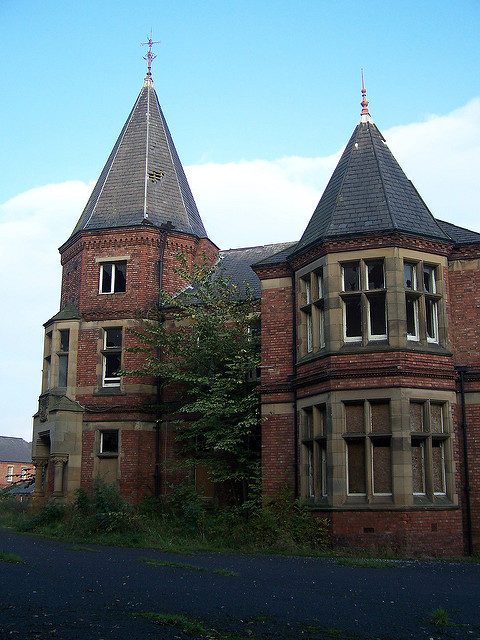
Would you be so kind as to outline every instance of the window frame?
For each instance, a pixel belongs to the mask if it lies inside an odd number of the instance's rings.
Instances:
[[[115,326],[117,327],[103,327],[103,348],[101,352],[102,356],[102,388],[119,388],[121,385],[121,376],[112,376],[108,377],[106,376],[107,370],[107,360],[109,356],[118,355],[119,353],[120,361],[120,370],[122,366],[124,332],[122,327]],[[120,346],[108,347],[107,342],[108,332],[113,330],[120,330]]]
[[[404,283],[406,327],[406,342],[423,342],[429,344],[441,344],[440,337],[440,302],[443,296],[438,293],[438,275],[441,264],[433,264],[427,261],[404,258]],[[408,314],[407,303],[409,299],[413,306],[415,329],[415,334],[408,333]],[[405,275],[406,267],[410,267],[412,271],[412,287],[406,287],[407,279]],[[428,274],[429,286],[425,282],[425,275]],[[433,328],[429,336],[429,324]]]
[[[13,483],[14,473],[14,466],[12,465],[8,465],[7,467],[6,482],[11,483]]]
[[[325,402],[300,409],[300,444],[303,463],[300,468],[302,477],[302,498],[314,503],[325,502],[328,496],[327,479],[327,458],[326,445],[327,415]]]
[[[99,455],[108,456],[114,457],[119,455],[120,445],[120,434],[119,429],[99,429]],[[104,440],[105,434],[111,435],[115,434],[116,442],[116,446],[114,450],[113,449],[105,450],[104,447]]]
[[[323,267],[319,267],[298,278],[299,294],[299,315],[302,338],[299,345],[299,356],[303,357],[322,350],[326,347],[325,334],[325,315],[324,304],[325,288],[323,274]]]
[[[110,260],[106,261],[100,262],[99,279],[99,289],[98,293],[101,295],[108,295],[122,293],[126,293],[127,271],[127,260],[116,260],[118,261]],[[120,290],[116,290],[117,274],[117,270],[120,265],[124,265],[125,288]],[[105,267],[111,267],[110,282],[110,290],[103,290],[103,276]]]

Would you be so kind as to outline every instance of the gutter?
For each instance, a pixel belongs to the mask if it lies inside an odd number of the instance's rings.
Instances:
[[[297,334],[296,311],[296,298],[295,275],[295,270],[291,267],[292,289],[292,300],[293,304],[292,313],[292,321],[293,325],[292,330],[292,361],[294,385],[293,386],[294,429],[294,497],[296,500],[299,496],[299,485],[298,470],[299,464],[298,460],[299,456],[298,447],[298,440],[299,430],[298,426],[297,397],[297,385],[295,384],[297,375],[297,365],[296,361],[297,349]]]
[[[471,514],[471,497],[470,478],[468,458],[467,426],[466,413],[465,386],[465,375],[468,371],[468,367],[464,366],[457,366],[456,369],[460,378],[460,391],[461,399],[462,421],[461,425],[462,429],[463,445],[463,457],[465,481],[466,523],[467,529],[466,533],[467,539],[467,552],[469,556],[473,555],[472,519]]]

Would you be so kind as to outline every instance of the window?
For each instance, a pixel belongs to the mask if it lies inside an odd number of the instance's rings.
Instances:
[[[317,405],[302,410],[300,415],[301,445],[301,474],[302,496],[310,500],[319,501],[327,497],[326,428],[326,405]]]
[[[341,265],[342,277],[342,289],[344,340],[348,343],[360,343],[387,339],[387,323],[384,260],[379,258],[374,260],[356,261],[352,263],[345,263]]]
[[[67,387],[68,371],[68,362],[69,340],[69,329],[62,329],[59,331],[60,337],[60,350],[58,353],[58,387]]]
[[[45,347],[44,370],[44,379],[45,383],[44,388],[46,390],[50,389],[51,385],[51,364],[52,342],[52,333],[51,331],[46,334],[45,339]]]
[[[347,495],[354,497],[363,497],[367,499],[378,497],[390,497],[392,493],[391,432],[390,407],[389,401],[381,400],[372,400],[348,403],[344,403],[344,414],[345,418],[344,437],[346,444],[346,475]]]
[[[21,477],[20,475],[21,480],[26,480],[27,478],[27,468],[23,467],[21,469]]]
[[[11,483],[12,481],[13,483],[13,475],[14,467],[12,466],[8,466],[7,469],[6,481]]]
[[[100,432],[100,445],[99,454],[118,454],[119,448],[119,434],[118,430],[105,430]]]
[[[447,404],[431,401],[410,401],[410,420],[412,471],[412,488],[414,496],[425,496],[431,500],[436,496],[443,496],[447,495],[446,470],[446,447],[450,438],[447,428],[446,414]]]
[[[302,338],[300,351],[302,356],[321,349],[325,346],[325,327],[324,304],[324,290],[323,271],[320,269],[306,275],[299,280],[300,297],[300,312],[301,334]]]
[[[404,262],[404,269],[406,322],[407,339],[414,341],[426,340],[427,343],[439,343],[439,324],[438,303],[441,298],[437,293],[436,267],[419,262]]]
[[[103,362],[103,372],[102,383],[104,387],[120,387],[120,376],[118,373],[121,368],[122,342],[122,328],[104,328],[104,341],[102,354]]]
[[[120,262],[105,262],[100,265],[100,278],[99,293],[118,293],[126,291],[126,261],[122,261]]]

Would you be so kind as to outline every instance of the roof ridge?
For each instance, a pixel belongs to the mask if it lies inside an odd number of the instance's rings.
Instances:
[[[370,122],[369,124],[367,121],[368,130],[371,141],[374,154],[377,165],[383,192],[386,202],[387,208],[393,227],[396,231],[398,229],[398,225],[395,220],[393,215],[391,205],[387,193],[381,168],[379,159],[376,151],[375,144],[370,127]],[[373,122],[371,124],[375,127],[382,138],[384,140],[383,136]]]
[[[143,216],[144,220],[148,219],[147,206],[147,184],[148,171],[149,151],[149,147],[150,139],[149,141],[150,131],[150,89],[151,85],[149,83],[147,86],[147,101],[146,124],[145,162],[144,183],[144,195]]]

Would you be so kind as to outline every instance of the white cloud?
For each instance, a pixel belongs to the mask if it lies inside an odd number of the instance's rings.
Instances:
[[[43,323],[58,310],[61,274],[57,249],[68,237],[86,202],[93,185],[80,182],[69,182],[36,188],[19,195],[0,206],[0,265],[2,276],[0,287],[3,310],[1,319],[2,353],[1,383],[2,407],[0,434],[31,438],[31,414],[35,411],[40,382]],[[255,160],[220,164],[208,163],[185,168],[206,228],[214,241],[223,248],[245,246],[299,239],[338,160],[340,152],[331,156],[314,158],[287,157],[275,161]],[[431,116],[424,122],[397,127],[383,132],[390,148],[436,217],[480,231],[478,176],[480,172],[480,99],[476,98],[463,107],[443,116]]]

